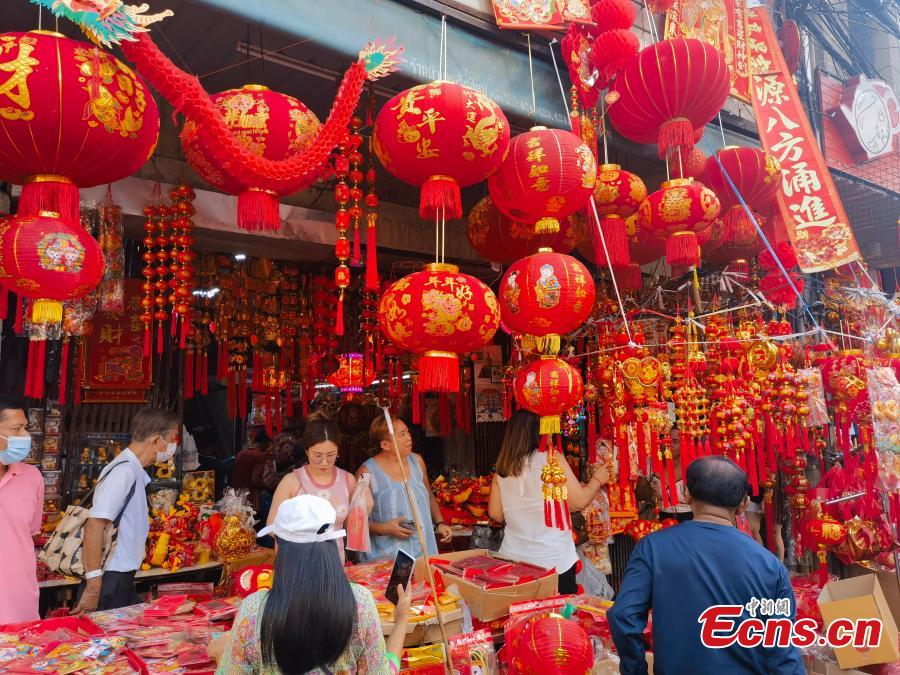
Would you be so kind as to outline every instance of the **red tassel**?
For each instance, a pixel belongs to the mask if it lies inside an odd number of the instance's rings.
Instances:
[[[411,396],[412,418],[413,424],[421,424],[422,408],[422,404],[421,395],[418,389],[418,383],[414,382],[412,387]]]
[[[551,500],[544,499],[544,511],[545,523],[546,527],[551,528],[553,527],[552,507]]]
[[[697,237],[695,233],[691,231],[678,231],[668,236],[666,240],[666,261],[671,266],[695,266],[699,264],[700,260],[700,249]]]
[[[689,154],[694,145],[694,130],[690,121],[686,118],[672,118],[662,125],[658,133],[658,140],[659,158],[664,159],[678,151],[679,146],[683,155]]]
[[[157,334],[156,338],[157,342],[157,354],[163,354],[164,343],[163,340],[163,322],[158,320],[157,325]]]
[[[74,394],[74,404],[79,405],[82,399],[82,381],[84,365],[84,341],[82,337],[79,341],[77,348],[78,352],[78,356],[75,371]]]
[[[366,265],[365,282],[365,287],[367,291],[378,291],[380,286],[377,264],[376,229],[376,224],[377,217],[373,214],[369,214],[367,221]]]
[[[70,180],[62,176],[35,176],[27,178],[22,190],[17,215],[25,217],[38,215],[43,211],[57,213],[60,220],[69,224],[76,224],[80,222],[79,194],[77,186]],[[46,180],[50,178],[55,180]]]
[[[459,390],[459,365],[457,357],[447,352],[426,352],[419,357],[419,375],[418,388],[424,392],[455,392]]]
[[[621,427],[618,431],[618,443],[619,473],[620,483],[624,490],[630,481],[630,454],[628,444],[628,435]]]
[[[563,503],[557,499],[553,501],[555,520],[556,529],[565,530],[565,520],[563,514]]]
[[[14,324],[14,333],[19,334],[23,333],[24,313],[24,303],[22,298],[16,295],[16,308]]]
[[[599,265],[608,259],[604,253],[603,244],[605,240],[609,264],[615,269],[622,269],[627,267],[631,261],[628,245],[628,238],[625,220],[619,216],[607,215],[600,218],[599,226],[603,236],[602,241],[599,233],[594,231],[595,259]]]
[[[336,315],[335,334],[339,336],[344,336],[344,307],[343,290],[339,295],[336,311]]]
[[[739,205],[735,205],[727,210],[723,216],[722,221],[723,225],[722,236],[722,242],[726,244],[731,243],[740,243],[755,239],[756,235],[756,229],[743,207]]]
[[[170,316],[170,324],[169,333],[170,337],[176,337],[178,333],[178,315],[173,311]],[[183,343],[179,348],[184,348]]]
[[[147,325],[144,330],[143,349],[143,354],[144,358],[150,357],[152,352],[152,343],[151,330],[149,325]]]
[[[203,371],[204,365],[204,352],[200,350],[194,349],[194,377],[193,388],[195,392],[200,391],[202,384],[204,375]]]
[[[280,208],[277,195],[271,192],[255,189],[251,189],[238,194],[238,227],[251,232],[264,231],[278,231],[281,227]]]
[[[194,371],[195,367],[194,362],[194,354],[193,350],[188,350],[185,352],[184,371],[185,381],[184,379],[183,398],[186,400],[193,398],[194,390]]]
[[[65,405],[67,400],[67,386],[69,359],[70,343],[69,338],[64,338],[62,344],[60,362],[59,391],[59,402],[61,406]]]
[[[643,473],[647,471],[647,455],[646,442],[645,423],[642,421],[638,421],[636,425],[637,432],[636,436],[637,440],[638,469],[639,473]]]
[[[447,176],[432,176],[425,181],[420,190],[420,217],[426,220],[432,221],[436,218],[442,217],[446,220],[451,220],[461,218],[463,214],[461,201],[460,186],[454,178]]]

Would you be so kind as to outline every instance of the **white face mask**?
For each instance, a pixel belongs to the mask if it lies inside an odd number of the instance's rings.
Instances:
[[[176,451],[178,446],[177,442],[168,442],[166,448],[166,450],[162,452],[157,452],[156,463],[160,464],[168,462],[174,455]]]

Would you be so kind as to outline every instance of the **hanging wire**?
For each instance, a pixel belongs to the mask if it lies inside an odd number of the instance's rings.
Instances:
[[[530,33],[526,33],[528,49],[528,59],[531,90],[532,106],[532,120],[536,119],[536,100],[533,67],[531,38]],[[567,109],[567,104],[565,99],[564,90],[563,91],[563,99]],[[554,65],[555,63],[555,56],[554,58]]]
[[[652,14],[649,8],[649,4],[648,0],[643,0],[643,7],[645,11],[647,19],[648,24],[648,28],[653,42],[659,42],[659,37],[656,28],[655,22],[653,18]]]
[[[721,110],[718,114],[718,123],[721,136],[722,144],[723,148],[727,146],[725,135],[723,123],[722,119]]]
[[[568,116],[569,112],[566,93],[562,82],[560,78],[558,78],[558,83],[560,88],[561,96],[564,102],[564,116]],[[553,47],[554,44],[558,43],[557,39],[554,38],[548,42],[552,60],[554,65],[554,69],[559,72],[556,64],[555,51]]]

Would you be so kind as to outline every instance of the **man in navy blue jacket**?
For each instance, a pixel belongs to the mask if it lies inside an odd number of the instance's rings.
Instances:
[[[716,649],[702,645],[700,616],[712,605],[741,606],[742,616],[725,619],[735,625],[717,634],[727,635],[735,633],[740,622],[753,616],[765,622],[774,616],[773,605],[793,621],[796,609],[793,591],[784,565],[770,552],[735,527],[735,518],[748,506],[748,478],[736,464],[721,455],[697,459],[688,467],[685,486],[694,519],[646,536],[633,551],[614,605],[607,614],[612,635],[621,660],[620,672],[626,675],[645,675],[647,671],[643,634],[651,608],[655,675],[746,675],[755,674],[804,675],[805,669],[796,647],[743,647],[736,644]]]

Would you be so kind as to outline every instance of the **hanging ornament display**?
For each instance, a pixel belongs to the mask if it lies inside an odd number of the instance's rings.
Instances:
[[[495,174],[487,180],[491,197],[498,209],[512,219],[527,223],[534,223],[536,234],[554,233],[560,230],[560,220],[584,207],[591,195],[595,183],[597,166],[593,152],[580,138],[570,132],[542,127],[535,127],[530,131],[512,138],[508,155]]]
[[[622,169],[619,164],[601,164],[599,169],[593,193],[597,213],[600,217],[599,227],[602,232],[610,263],[614,269],[626,267],[630,261],[627,226],[625,220],[637,212],[640,205],[647,196],[647,189],[640,177],[633,173]],[[594,248],[594,260],[603,262],[605,258],[603,244],[592,227],[592,237]]]
[[[500,314],[495,295],[486,285],[474,277],[460,273],[455,265],[434,263],[426,265],[422,271],[408,275],[395,282],[383,293],[379,307],[379,321],[382,332],[395,345],[401,349],[419,354],[419,387],[420,391],[457,392],[460,386],[458,356],[481,348],[491,340],[499,325]]]
[[[349,127],[348,142],[350,152],[348,158],[350,164],[348,176],[350,183],[349,195],[351,202],[349,209],[353,230],[353,251],[351,262],[352,266],[359,266],[361,262],[360,223],[363,213],[362,201],[364,196],[361,186],[364,179],[364,175],[361,169],[363,158],[361,151],[363,139],[359,132],[363,125],[363,120],[355,115],[351,120]]]
[[[509,145],[509,124],[500,107],[480,92],[451,82],[437,81],[413,87],[398,94],[384,105],[376,118],[374,130],[374,150],[387,171],[399,180],[420,187],[420,216],[425,219],[451,219],[463,217],[460,189],[480,182],[496,171],[506,156]]]
[[[570,24],[565,36],[561,42],[561,50],[569,71],[570,79],[576,89],[579,100],[585,109],[592,109],[596,107],[600,92],[608,86],[608,81],[602,78],[590,59],[591,45],[596,33],[589,27],[576,24]]]
[[[344,294],[350,283],[350,271],[347,263],[351,256],[350,243],[347,234],[351,223],[354,219],[353,212],[348,207],[354,193],[346,182],[350,172],[351,158],[358,154],[358,146],[354,147],[355,142],[362,142],[360,137],[349,134],[335,159],[334,170],[337,181],[335,188],[335,200],[338,207],[335,219],[337,234],[335,245],[335,256],[340,264],[335,268],[334,280],[339,292],[339,296],[336,314],[336,334],[340,336],[344,335],[344,315],[343,308]],[[355,213],[360,210],[357,202]],[[356,191],[361,192],[357,186]]]
[[[181,323],[180,347],[184,348],[190,324],[190,313],[194,290],[195,256],[193,249],[194,240],[192,235],[194,226],[193,217],[195,210],[192,203],[196,196],[194,191],[189,185],[181,184],[170,190],[172,221],[171,247],[169,256],[170,288],[171,292],[169,306]],[[173,331],[177,328],[173,318]]]
[[[124,312],[124,261],[122,209],[112,201],[112,192],[110,186],[104,199],[99,208],[100,229],[98,239],[105,263],[104,275],[99,288],[99,311],[120,314]]]
[[[328,382],[339,388],[342,393],[360,393],[374,381],[375,375],[372,363],[365,359],[364,355],[359,353],[346,353],[340,355],[338,370],[328,377]]]

